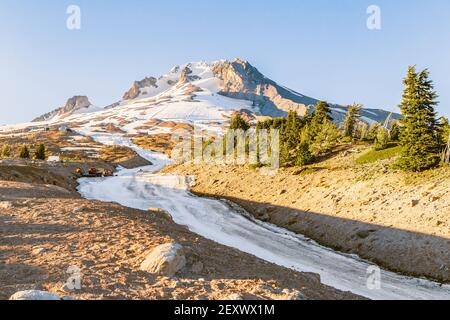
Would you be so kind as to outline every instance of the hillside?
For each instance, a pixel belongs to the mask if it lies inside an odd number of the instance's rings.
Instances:
[[[356,254],[388,269],[410,275],[432,278],[444,282],[450,282],[450,226],[449,221],[450,193],[447,187],[450,182],[448,167],[417,174],[411,174],[389,169],[395,158],[395,152],[378,161],[374,156],[368,157],[369,149],[365,146],[345,146],[331,158],[322,162],[300,168],[280,169],[276,175],[265,175],[257,170],[242,166],[227,166],[206,164],[196,165],[191,164],[175,165],[165,169],[165,173],[186,175],[195,177],[192,191],[202,196],[231,200],[244,208],[257,219],[277,225],[308,237],[324,245],[343,252]]]

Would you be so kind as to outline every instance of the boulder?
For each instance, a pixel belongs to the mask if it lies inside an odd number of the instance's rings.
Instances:
[[[53,293],[45,291],[33,290],[28,290],[26,291],[21,291],[14,294],[8,299],[11,300],[26,300],[30,301],[35,300],[42,300],[47,301],[62,300],[61,297]]]
[[[183,253],[183,248],[180,244],[169,243],[168,244],[164,244],[157,247],[150,252],[140,266],[140,270],[156,275],[171,277],[184,267],[186,263],[186,259]]]

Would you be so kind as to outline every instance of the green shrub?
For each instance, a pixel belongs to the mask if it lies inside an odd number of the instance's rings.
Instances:
[[[372,150],[366,153],[359,157],[356,161],[357,164],[364,164],[373,163],[379,161],[393,158],[400,155],[402,151],[402,147],[395,145],[397,144],[392,144],[386,148],[382,150]]]
[[[45,160],[46,158],[46,149],[44,145],[43,144],[39,144],[35,152],[35,159],[40,160]]]
[[[2,149],[1,156],[5,158],[11,157],[11,148],[8,144],[4,144],[6,145],[3,145]]]
[[[20,150],[20,152],[19,157],[23,159],[29,159],[30,157],[30,153],[28,147],[25,145],[23,145]]]
[[[387,148],[388,147],[389,139],[389,130],[383,127],[380,127],[378,130],[374,143],[374,146],[375,150],[382,150]]]

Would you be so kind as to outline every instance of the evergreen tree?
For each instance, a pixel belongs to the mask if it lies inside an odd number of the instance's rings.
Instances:
[[[314,138],[310,143],[310,147],[309,149],[312,154],[317,156],[318,155],[325,154],[332,150],[336,146],[337,142],[342,135],[341,131],[340,131],[332,121],[326,120],[321,126],[317,134]]]
[[[373,141],[373,143],[376,139],[379,131],[381,127],[380,123],[376,122],[374,122],[370,127],[366,136],[366,139],[369,141]]]
[[[237,113],[231,119],[230,129],[235,130],[242,130],[246,131],[250,129],[250,125],[248,124],[246,120]]]
[[[319,101],[321,102],[318,102],[315,109],[314,116],[313,116],[318,122],[322,122],[326,119],[328,119],[330,121],[332,121],[333,120],[332,115],[332,111],[330,107],[327,102],[323,101]]]
[[[20,152],[19,157],[23,159],[29,159],[30,157],[30,153],[28,147],[25,145],[23,145],[20,150]]]
[[[302,129],[304,125],[304,121],[300,118],[296,112],[290,110],[286,122],[281,126],[280,157],[280,161],[283,166],[299,166],[307,164],[312,160],[312,156],[309,150],[309,144],[302,141]]]
[[[441,117],[439,120],[440,131],[441,135],[441,141],[442,145],[446,145],[450,137],[450,125],[449,120],[445,117]]]
[[[1,155],[3,156],[1,157],[7,158],[11,157],[11,149],[9,145],[8,144],[4,144],[6,145],[3,145]]]
[[[46,158],[46,149],[44,145],[43,144],[39,144],[35,152],[35,159],[40,160],[45,160]]]
[[[362,122],[358,124],[356,128],[356,136],[361,140],[366,140],[368,136],[369,130],[370,129],[369,124],[365,122]]]
[[[354,104],[350,106],[349,105],[348,109],[343,125],[344,129],[344,133],[345,137],[354,137],[357,124],[360,117],[360,113],[362,106],[363,105],[358,104]]]
[[[379,127],[374,143],[374,146],[375,150],[382,150],[387,148],[389,141],[389,131],[387,128],[383,127]]]
[[[405,170],[420,171],[428,169],[437,166],[440,161],[440,155],[442,144],[440,137],[441,132],[434,107],[438,104],[436,100],[437,96],[432,82],[429,78],[429,73],[427,69],[417,73],[415,66],[410,66],[404,82],[405,88],[400,106],[403,117],[400,121],[402,125],[400,132],[400,143],[403,148],[402,154],[399,160],[399,166]]]
[[[400,130],[399,122],[397,121],[393,121],[391,125],[390,134],[390,140],[395,142],[399,140]]]
[[[336,126],[332,121],[330,106],[325,102],[319,102],[316,107],[316,111],[311,117],[304,119],[306,123],[302,131],[302,143],[309,145],[311,154],[318,155],[328,152],[335,146],[338,140],[341,135],[340,132]]]

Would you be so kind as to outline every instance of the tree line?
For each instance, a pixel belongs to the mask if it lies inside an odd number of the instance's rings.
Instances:
[[[403,82],[405,87],[400,107],[402,118],[394,121],[390,116],[384,123],[375,122],[371,125],[361,120],[361,111],[363,107],[360,103],[349,106],[343,123],[339,126],[333,121],[331,107],[327,102],[323,101],[318,102],[313,112],[301,117],[294,111],[290,111],[286,117],[274,118],[256,123],[256,130],[267,129],[278,129],[280,133],[280,164],[285,167],[306,165],[315,161],[321,157],[330,153],[338,143],[351,143],[357,141],[365,141],[373,144],[374,149],[381,150],[386,148],[393,144],[401,146],[401,154],[396,164],[397,167],[408,171],[421,171],[439,166],[442,161],[450,163],[450,127],[448,119],[443,117],[438,118],[435,108],[438,104],[433,82],[429,78],[429,73],[428,69],[418,72],[415,66],[410,66],[406,77]],[[248,130],[251,126],[237,113],[232,119],[230,129]]]

